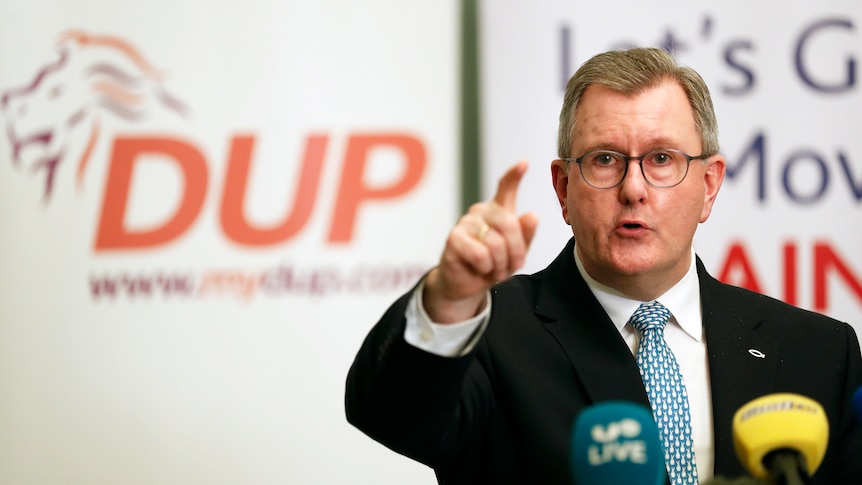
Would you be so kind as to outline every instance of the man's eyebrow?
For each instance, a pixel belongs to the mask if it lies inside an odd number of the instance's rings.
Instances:
[[[661,136],[648,139],[644,144],[643,142],[644,149],[642,154],[654,149],[667,148],[677,148],[678,142],[666,137]],[[617,144],[612,142],[601,141],[592,144],[586,145],[584,149],[584,153],[600,150],[606,150],[619,152],[628,155],[633,155],[630,153],[626,153],[626,150],[622,148]]]
[[[664,148],[676,148],[680,141],[676,140],[673,140],[664,136],[656,136],[658,137],[651,138],[647,140],[646,145],[649,149]]]

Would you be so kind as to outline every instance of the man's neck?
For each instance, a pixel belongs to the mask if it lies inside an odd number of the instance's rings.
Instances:
[[[594,282],[603,286],[607,291],[629,299],[641,301],[650,301],[656,299],[676,285],[683,279],[693,265],[694,255],[693,249],[689,250],[689,255],[685,264],[680,264],[667,271],[657,271],[649,274],[633,275],[621,275],[617,277],[601,275],[596,271],[591,271],[580,256],[576,241],[574,251],[574,255],[578,268],[585,280]]]

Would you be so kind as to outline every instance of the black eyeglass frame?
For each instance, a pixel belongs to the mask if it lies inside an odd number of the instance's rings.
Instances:
[[[674,149],[666,149],[662,148],[649,151],[641,156],[628,156],[622,153],[611,150],[592,150],[577,158],[565,158],[559,159],[568,163],[573,162],[577,163],[581,177],[587,184],[594,188],[601,189],[610,189],[618,186],[624,181],[628,171],[630,160],[637,160],[643,177],[646,182],[651,185],[658,188],[672,188],[682,183],[686,179],[691,160],[705,160],[713,155],[705,153],[697,156],[691,156],[680,150]],[[643,169],[643,159],[657,152],[668,152],[677,153],[683,156],[686,160],[686,167],[683,176],[675,183],[671,185],[659,185],[650,181]],[[624,169],[619,181],[612,185],[605,187],[596,186],[587,179],[584,175],[581,163],[584,158],[595,153],[606,153],[619,156],[625,163]]]

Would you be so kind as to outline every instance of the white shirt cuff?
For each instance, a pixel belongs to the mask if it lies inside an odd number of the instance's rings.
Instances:
[[[465,355],[472,350],[482,335],[490,317],[491,299],[490,291],[486,296],[486,304],[482,311],[474,317],[464,321],[450,324],[441,324],[431,321],[422,303],[422,294],[425,283],[423,279],[412,294],[405,313],[406,323],[404,338],[410,344],[427,352],[446,357],[457,357]]]

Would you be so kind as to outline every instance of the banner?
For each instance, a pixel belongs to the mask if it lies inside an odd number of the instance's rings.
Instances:
[[[857,222],[862,219],[862,139],[856,133],[862,118],[862,95],[859,84],[860,30],[862,7],[848,2],[710,2],[670,1],[640,3],[617,0],[599,3],[549,0],[538,5],[512,1],[482,2],[484,195],[493,194],[497,179],[507,167],[523,157],[532,163],[520,192],[519,209],[540,214],[540,226],[524,271],[540,270],[555,256],[572,233],[563,220],[552,188],[549,165],[556,156],[556,136],[565,83],[579,65],[596,53],[618,48],[655,45],[672,51],[680,63],[697,69],[709,84],[717,112],[722,152],[727,160],[727,175],[710,219],[698,229],[694,247],[711,273],[721,279],[851,323],[862,335],[862,227]]]
[[[0,376],[0,483],[291,483],[436,483],[432,470],[392,452],[348,425],[343,413],[344,379],[361,340],[389,304],[434,263],[458,214],[458,2],[371,0],[204,2],[191,0],[139,2],[12,0],[0,6]],[[583,61],[602,50],[639,45],[663,46],[702,74],[713,91],[728,174],[711,218],[697,231],[696,250],[717,277],[847,321],[862,333],[862,213],[862,145],[854,131],[862,119],[862,95],[858,84],[860,8],[845,2],[663,2],[646,5],[618,0],[595,4],[557,0],[528,3],[503,0],[480,3],[484,193],[490,197],[503,170],[522,157],[532,162],[520,192],[519,209],[540,213],[539,231],[524,271],[543,268],[570,237],[551,187],[549,164],[555,156],[557,122],[565,81]]]
[[[434,482],[431,470],[387,450],[347,424],[343,408],[345,377],[363,338],[388,305],[436,262],[447,232],[457,216],[457,5],[453,2],[342,1],[173,2],[41,1],[6,1],[0,9],[0,245],[0,384],[0,483],[256,483],[417,483],[416,476]]]

